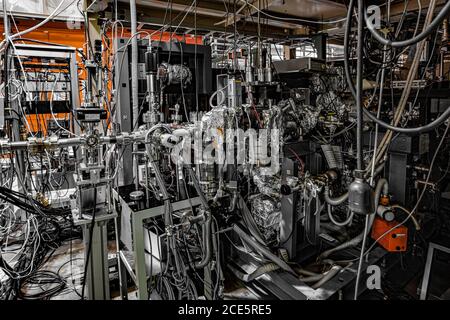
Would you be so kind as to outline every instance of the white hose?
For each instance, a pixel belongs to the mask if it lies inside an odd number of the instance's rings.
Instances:
[[[334,217],[332,211],[332,206],[329,204],[327,204],[328,210],[328,215],[332,223],[333,223],[338,226],[345,226],[349,224],[352,220],[354,215],[354,213],[352,210],[345,221],[341,222],[337,221]]]
[[[375,218],[376,214],[372,213],[369,218],[368,228],[353,238],[335,247],[325,251],[319,256],[319,259],[323,259],[329,256],[334,253],[348,248],[357,246],[367,235],[371,229],[373,222]],[[385,179],[380,179],[377,183],[375,190],[374,201],[374,206],[375,210],[378,205],[380,196],[381,196],[382,192],[387,193],[388,191],[388,181]]]
[[[421,230],[421,227],[415,216],[409,210],[404,207],[400,205],[396,204],[397,205],[392,205],[392,208],[396,208],[401,210],[407,214],[413,222],[414,225],[416,230],[418,231]]]
[[[339,273],[342,268],[343,267],[337,266],[339,265],[335,265],[326,273],[325,273],[323,277],[317,282],[311,286],[311,288],[316,289],[320,288],[322,286],[327,282],[333,278]]]

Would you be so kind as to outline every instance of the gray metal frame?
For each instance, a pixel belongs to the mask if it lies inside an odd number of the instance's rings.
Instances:
[[[109,271],[109,267],[107,242],[107,225],[109,220],[117,217],[117,214],[103,214],[96,217],[94,226],[92,229],[92,238],[91,251],[89,257],[89,263],[87,271],[85,283],[86,283],[88,300],[110,300]],[[84,219],[78,219],[77,213],[74,216],[74,224],[82,227],[83,235],[83,242],[85,250],[85,263],[88,258],[88,251],[92,221],[92,218]]]
[[[125,203],[116,190],[113,190],[113,196],[115,200],[121,202],[123,212],[123,205],[129,207],[125,209],[131,211],[131,221],[132,241],[133,245],[132,252],[124,250],[118,250],[118,261],[130,275],[137,288],[138,294],[138,299],[143,300],[148,300],[147,277],[147,271],[145,257],[144,227],[143,226],[145,220],[163,215],[165,207],[164,205],[138,211],[134,211]],[[201,204],[200,197],[197,197],[175,202],[172,203],[173,212],[191,208],[191,206],[197,206]],[[122,298],[125,298],[126,278],[126,273],[121,271],[120,279],[122,290]]]
[[[76,49],[72,47],[47,45],[35,45],[18,43],[13,47],[15,48],[9,47],[6,55],[8,57],[7,62],[7,66],[8,70],[6,72],[8,80],[12,73],[18,71],[16,70],[12,71],[11,69],[14,65],[14,57],[19,56],[45,58],[53,58],[68,59],[69,61],[71,80],[70,84],[71,94],[71,100],[72,108],[75,109],[80,106],[80,102],[76,53]],[[9,101],[10,107],[15,113],[12,118],[12,141],[19,141],[20,139],[19,120],[17,115],[21,114],[17,100]],[[25,170],[24,155],[24,151],[17,151],[17,163],[19,168],[19,172],[23,173]],[[79,134],[81,130],[74,118],[73,113],[71,116],[72,130],[77,134]],[[18,187],[19,192],[23,193],[27,192],[20,183]],[[24,180],[25,189],[30,184],[29,179]],[[4,98],[2,110],[4,112],[5,103],[8,101],[8,98]],[[23,210],[19,210],[19,214],[23,214]]]
[[[426,300],[431,270],[432,263],[434,256],[434,251],[437,250],[450,254],[450,248],[439,245],[435,243],[430,243],[429,246],[427,254],[427,258],[425,266],[425,269],[423,277],[422,284],[420,291],[420,300]]]
[[[114,83],[116,94],[116,103],[115,120],[120,128],[113,128],[118,129],[118,133],[123,132],[133,132],[132,123],[130,87],[129,63],[127,53],[127,46],[125,46],[129,38],[119,38],[115,43],[115,65],[118,66],[118,70],[115,70]],[[120,162],[123,169],[119,171],[119,187],[133,183],[133,164],[132,145],[122,146],[121,152],[123,152]]]
[[[37,45],[23,44],[17,43],[14,51],[16,55],[21,56],[45,58],[58,58],[69,59],[71,82],[71,100],[72,108],[75,109],[79,108],[80,104],[79,86],[78,79],[78,70],[76,56],[76,49],[72,47],[45,45]],[[72,130],[78,135],[81,131],[80,127],[75,120],[72,113]]]
[[[282,247],[286,249],[290,258],[293,259],[297,253],[297,227],[298,215],[297,210],[298,196],[298,192],[295,191],[289,195],[283,195],[281,199],[281,209],[282,221],[280,229],[280,243],[282,243]],[[288,158],[285,158],[283,163],[282,170],[282,184],[286,183],[286,178],[289,176],[298,176],[298,168],[293,161]]]

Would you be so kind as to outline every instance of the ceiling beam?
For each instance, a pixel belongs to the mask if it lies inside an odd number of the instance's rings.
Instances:
[[[249,6],[245,3],[236,11],[236,22],[243,20],[248,21],[254,21],[254,16],[258,11],[256,8]],[[270,18],[264,15],[263,21],[265,25],[275,26],[283,28],[295,29],[304,27],[301,25],[296,23],[288,22]],[[234,24],[235,20],[235,15],[231,12],[227,18],[217,23],[219,24],[223,24],[227,26]],[[270,0],[268,1],[264,1],[262,5],[260,10],[266,10],[270,8],[274,3],[277,3],[277,0]],[[250,3],[259,8],[259,0],[254,0],[249,2]]]
[[[222,10],[208,8],[197,6],[197,8],[194,6],[190,7],[193,2],[188,3],[190,4],[173,2],[169,7],[168,1],[153,0],[141,0],[137,2],[139,5],[166,10],[167,7],[174,11],[181,11],[185,12],[190,9],[192,13],[197,12],[197,14],[210,16],[222,18],[226,16],[226,12]]]
[[[173,27],[177,27],[184,15],[180,14],[176,20],[175,19],[179,12],[172,12],[172,17],[169,12],[167,15],[165,9],[157,8],[153,8],[143,5],[138,5],[137,7],[138,23],[143,23],[152,28],[156,29],[168,23],[172,20]],[[178,32],[194,28],[197,25],[198,34],[205,34],[211,31],[223,33],[226,30],[224,26],[215,25],[221,18],[217,17],[197,14],[196,20],[193,14],[189,14],[180,25]],[[263,28],[261,36],[266,38],[279,39],[284,39],[293,33],[291,29],[273,26],[271,26],[270,30],[264,30],[267,28]],[[240,35],[247,36],[257,36],[257,23],[242,21],[238,25],[238,31]],[[128,6],[122,2],[119,7],[121,12],[121,17],[119,18],[128,22],[130,17]]]
[[[225,26],[228,26],[238,21],[243,17],[248,17],[252,15],[257,12],[253,7],[247,5],[247,3],[242,3],[242,4],[236,12],[236,14],[235,15],[233,11],[232,13],[229,7],[230,14],[226,19],[219,22],[218,24],[225,24]],[[258,7],[259,7],[259,0],[250,0],[249,3]],[[269,3],[263,5],[263,9],[266,9],[269,5]],[[242,15],[241,16],[241,12],[245,10],[247,8],[248,10]],[[269,0],[270,4],[273,2]]]
[[[191,8],[189,15],[200,15],[217,18],[226,19],[215,22],[216,25],[220,27],[227,27],[234,24],[234,17],[236,17],[236,22],[245,21],[250,21],[252,20],[251,16],[258,12],[257,10],[244,4],[238,9],[235,14],[230,6],[228,7],[229,13],[227,18],[227,12],[224,5],[212,7],[212,2],[202,1],[197,1],[197,8],[191,7],[192,1],[173,0],[170,6],[170,10],[178,12],[187,12]],[[169,4],[167,1],[155,0],[140,0],[137,2],[139,6],[164,10],[164,12],[169,8]],[[303,27],[298,24],[264,17],[264,23],[271,26],[288,29],[295,29]],[[277,0],[264,1],[263,9],[265,9],[277,1]],[[258,2],[258,0],[253,0],[252,4]],[[121,0],[124,4],[127,0]]]

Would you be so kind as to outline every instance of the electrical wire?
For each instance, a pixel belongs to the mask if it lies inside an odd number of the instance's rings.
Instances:
[[[450,2],[447,2],[437,15],[427,27],[427,28],[417,35],[409,39],[401,41],[392,41],[381,36],[375,29],[374,24],[370,21],[367,10],[364,10],[364,20],[368,28],[372,34],[374,38],[382,44],[386,46],[397,47],[403,47],[413,45],[426,38],[436,29],[440,26],[443,20],[449,15],[450,11]]]
[[[427,189],[426,185],[427,186],[430,179],[433,167],[434,167],[435,161],[440,150],[446,137],[450,127],[450,121],[449,121],[444,132],[440,141],[435,151],[432,159],[430,164],[430,168],[427,175],[425,182],[424,187],[413,208],[404,220],[396,225],[389,229],[377,238],[374,242],[367,250],[364,254],[365,257],[375,246],[381,239],[397,228],[405,224],[415,213],[419,207],[420,204]]]
[[[376,123],[381,126],[387,129],[395,132],[414,135],[433,130],[440,125],[447,119],[450,117],[450,106],[436,119],[426,125],[418,127],[412,128],[405,128],[392,125],[381,120],[374,115],[366,108],[362,108],[364,113],[368,118]],[[350,28],[351,22],[351,15],[349,12],[347,23],[344,42],[344,51],[346,55],[344,59],[345,73],[350,90],[352,94],[356,97],[356,89],[351,78],[349,69],[348,58],[347,59],[348,51],[348,36]],[[349,11],[354,5],[354,0],[350,0]]]
[[[257,7],[251,3],[248,2],[248,0],[238,0],[244,3],[248,6],[251,7],[258,12],[270,18],[271,18],[282,21],[290,21],[303,23],[314,24],[324,25],[331,24],[337,24],[346,21],[346,18],[338,19],[337,20],[321,21],[312,20],[297,18],[292,18],[280,17],[269,14],[266,12],[261,10]]]

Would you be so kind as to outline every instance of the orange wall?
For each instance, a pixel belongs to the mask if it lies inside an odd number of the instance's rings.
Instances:
[[[40,28],[25,35],[22,37],[43,41],[47,41],[69,46],[73,46],[79,48],[83,47],[84,39],[84,32],[83,28],[79,29],[70,29],[65,22],[49,22]],[[21,31],[31,27],[35,25],[40,21],[36,20],[22,20],[16,19],[16,24],[19,30]],[[10,24],[11,33],[16,33],[17,29],[15,28],[14,24]],[[0,29],[3,34],[3,21],[0,24]]]

